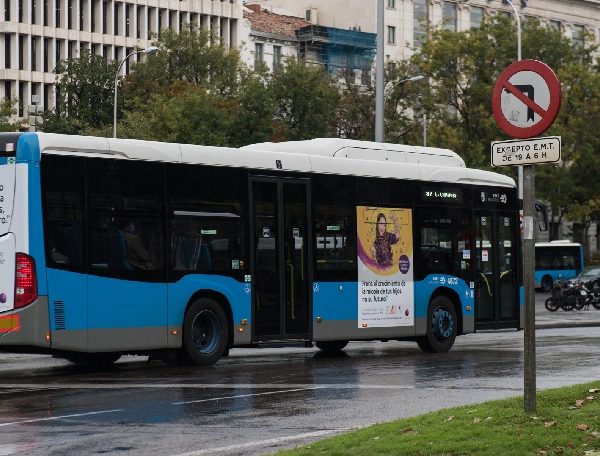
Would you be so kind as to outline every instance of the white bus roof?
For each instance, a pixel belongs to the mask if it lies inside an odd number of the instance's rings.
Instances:
[[[37,133],[42,154],[57,154],[197,164],[292,172],[304,172],[431,181],[507,187],[515,187],[514,180],[506,176],[488,171],[466,168],[463,159],[452,151],[444,149],[350,140],[333,138],[291,142],[255,144],[238,149],[232,148],[156,142],[138,140]]]

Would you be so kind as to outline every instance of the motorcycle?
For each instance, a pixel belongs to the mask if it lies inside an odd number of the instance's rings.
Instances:
[[[551,295],[545,302],[545,307],[549,312],[554,312],[561,308],[566,311],[572,311],[573,309],[582,310],[586,304],[581,288],[582,284],[577,284],[571,285],[567,282],[561,283],[558,280],[553,286]],[[587,294],[587,290],[583,292]]]
[[[578,284],[584,303],[584,305],[587,309],[591,304],[596,310],[600,310],[600,287],[597,282],[593,281],[586,282],[588,283],[581,282]]]

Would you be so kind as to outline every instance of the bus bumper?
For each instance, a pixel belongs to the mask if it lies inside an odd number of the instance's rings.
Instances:
[[[50,335],[50,327],[47,296],[40,296],[37,300],[25,307],[7,312],[0,313],[0,346],[30,346],[44,348],[50,348],[51,344]]]

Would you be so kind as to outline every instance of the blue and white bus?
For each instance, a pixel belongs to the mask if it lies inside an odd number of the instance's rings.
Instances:
[[[545,292],[551,291],[554,283],[559,280],[564,281],[575,278],[583,269],[584,261],[583,247],[580,243],[576,243],[566,240],[557,240],[549,242],[541,242],[535,244],[535,286]]]
[[[0,351],[39,351],[91,363],[112,363],[123,354],[146,354],[159,357],[180,353],[199,365],[213,364],[231,348],[269,343],[304,343],[330,352],[342,350],[349,340],[414,340],[425,352],[448,352],[457,336],[481,329],[522,328],[523,315],[520,298],[518,207],[514,181],[506,176],[465,167],[464,160],[449,150],[333,139],[259,144],[238,149],[38,133],[0,134]]]

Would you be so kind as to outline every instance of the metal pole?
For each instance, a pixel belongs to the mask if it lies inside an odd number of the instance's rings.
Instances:
[[[518,61],[522,60],[521,43],[521,23],[520,18],[518,12],[513,4],[511,0],[506,0],[509,5],[512,9],[514,14],[517,26],[517,59]],[[519,164],[518,169],[518,194],[519,200],[523,200],[523,166]]]
[[[384,10],[384,0],[377,0],[377,39],[376,62],[376,88],[375,111],[375,142],[384,142]]]
[[[422,117],[423,129],[423,147],[426,147],[427,145],[427,120],[426,113],[423,113]]]
[[[117,138],[117,108],[118,86],[118,79],[122,66],[128,58],[136,54],[144,52],[145,51],[134,51],[125,57],[120,63],[117,71],[115,76],[114,87],[114,102],[113,125],[113,138]]]
[[[523,238],[523,270],[525,294],[525,320],[524,343],[524,403],[525,411],[529,413],[535,413],[536,409],[536,351],[535,328],[535,285],[534,280],[535,270],[534,229],[535,211],[534,194],[535,184],[534,167],[526,164],[523,168],[524,183],[523,218],[524,233]]]
[[[534,238],[535,196],[535,184],[534,169],[532,165],[518,166],[518,198],[523,201],[523,237],[522,241],[523,253],[523,270],[525,298],[524,356],[524,407],[526,412],[535,414],[536,408],[536,354],[535,331],[535,284],[534,280],[535,270],[535,243]],[[518,61],[522,60],[521,45],[521,23],[519,15],[511,0],[506,0],[513,11],[517,26],[517,57]]]

